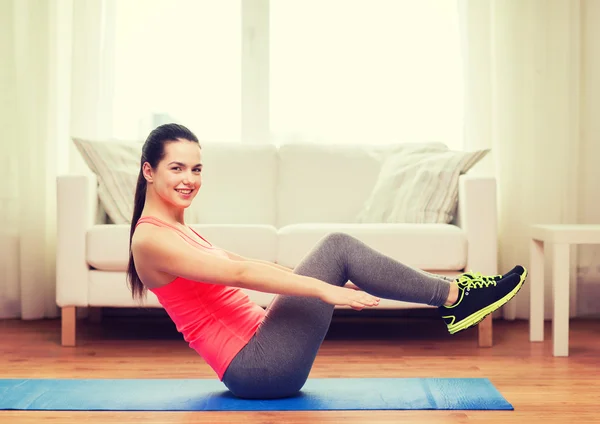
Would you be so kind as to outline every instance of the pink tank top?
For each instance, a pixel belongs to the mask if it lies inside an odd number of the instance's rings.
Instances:
[[[178,277],[166,285],[149,290],[155,295],[186,341],[211,367],[221,380],[228,366],[235,356],[248,342],[257,330],[265,315],[264,309],[252,302],[246,294],[239,288],[189,280],[182,277]],[[228,257],[225,252],[213,246],[191,228],[207,245],[202,244],[179,229],[157,218],[148,216],[140,218],[136,225],[147,223],[173,229],[189,243],[195,247],[215,256]]]

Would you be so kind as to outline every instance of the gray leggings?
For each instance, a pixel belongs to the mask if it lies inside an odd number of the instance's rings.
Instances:
[[[313,363],[331,322],[334,306],[315,298],[284,295],[277,295],[268,308],[264,321],[249,342],[235,357],[224,374],[223,383],[237,397],[266,399],[292,396],[300,391],[307,379]],[[411,268],[380,253],[353,237],[342,233],[331,233],[322,239],[295,269],[294,273],[312,277],[337,286],[344,286],[349,280],[362,290],[377,297],[440,306],[446,301],[449,293],[449,278],[435,275]]]

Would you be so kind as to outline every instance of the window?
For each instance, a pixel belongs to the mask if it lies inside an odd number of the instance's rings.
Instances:
[[[295,139],[308,141],[381,143],[391,141],[441,141],[452,147],[461,148],[463,133],[463,96],[458,13],[455,2],[450,0],[279,0],[270,2],[270,129],[275,140]]]
[[[116,139],[139,139],[145,137],[151,128],[166,121],[177,121],[189,126],[203,140],[279,142],[292,141],[371,143],[441,141],[453,148],[461,148],[463,137],[463,92],[458,11],[454,0],[119,0],[114,2],[113,73],[113,132]]]
[[[114,87],[112,116],[114,139],[143,139],[152,128],[166,120],[174,120],[188,126],[203,140],[240,141],[241,122],[241,0],[142,0],[117,0],[114,5]]]

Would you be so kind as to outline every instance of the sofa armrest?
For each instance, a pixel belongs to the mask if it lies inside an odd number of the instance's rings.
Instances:
[[[98,204],[97,189],[97,180],[95,175],[58,175],[57,180],[57,229],[56,252],[56,302],[59,307],[68,306],[88,306],[88,280],[89,268],[86,258],[86,234],[88,230],[96,221]]]
[[[492,177],[485,177],[466,175],[461,175],[459,179],[459,190],[457,215],[455,221],[456,225],[462,228],[467,233],[468,251],[466,270],[471,270],[490,275],[498,274],[497,245],[498,241],[497,234],[498,223],[497,216],[497,200],[496,179]]]

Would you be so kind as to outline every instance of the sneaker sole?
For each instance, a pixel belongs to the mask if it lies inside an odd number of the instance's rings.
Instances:
[[[525,268],[523,273],[520,277],[520,282],[514,289],[502,298],[495,302],[467,317],[457,323],[448,326],[448,330],[450,334],[455,334],[461,331],[465,330],[478,324],[486,317],[504,305],[515,296],[522,287],[528,274],[527,270]]]

